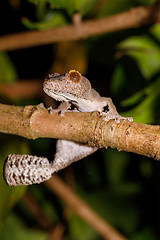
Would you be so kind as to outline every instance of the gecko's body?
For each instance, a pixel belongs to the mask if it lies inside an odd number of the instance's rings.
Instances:
[[[50,75],[48,80],[44,81],[43,88],[44,92],[48,95],[54,99],[67,103],[68,104],[61,104],[59,108],[62,112],[68,111],[71,105],[72,104],[76,106],[78,111],[83,112],[89,112],[98,111],[103,115],[105,116],[105,120],[107,121],[111,119],[115,119],[117,123],[118,122],[122,119],[126,119],[118,114],[118,113],[115,106],[112,102],[111,98],[101,97],[98,92],[97,92],[92,88],[90,83],[88,79],[81,75],[78,71],[73,70],[69,70],[65,75],[61,75],[57,73]],[[128,120],[132,120],[132,118],[127,118]]]
[[[100,113],[106,121],[113,119],[118,122],[122,119],[126,119],[133,122],[133,118],[125,118],[119,115],[115,107],[110,98],[101,97],[92,87],[88,79],[82,76],[79,72],[74,70],[71,70],[66,73],[67,74],[61,75],[57,73],[49,75],[49,79],[45,80],[43,85],[43,89],[45,93],[54,99],[62,102],[59,107],[55,110],[51,109],[51,113],[56,112],[60,112],[61,116],[67,111],[73,111],[88,112],[99,111]],[[49,163],[48,159],[44,158],[40,158],[35,156],[23,155],[9,155],[4,168],[4,174],[6,182],[10,185],[25,185],[42,182],[50,178],[53,173],[59,170],[64,168],[69,165],[73,162],[81,159],[97,150],[97,147],[91,147],[87,145],[81,144],[75,142],[64,140],[58,140],[57,144],[55,157],[52,163]],[[76,108],[75,110],[69,110],[73,104]]]

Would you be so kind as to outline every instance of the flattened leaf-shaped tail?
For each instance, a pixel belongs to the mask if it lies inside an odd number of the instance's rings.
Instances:
[[[15,155],[10,154],[6,160],[4,167],[4,178],[7,184],[11,186],[24,185],[29,185],[43,182],[51,178],[52,174],[68,166],[73,162],[77,161],[89,155],[97,150],[97,147],[92,147],[74,142],[65,140],[57,140],[57,149],[54,160],[51,164],[47,158],[34,156],[30,155]]]
[[[6,160],[5,164],[4,165],[4,178],[7,184],[11,186],[24,185],[28,185],[36,183],[40,183],[47,180],[51,178],[53,170],[52,171],[51,165],[48,160],[47,158],[40,157],[29,155],[12,155],[10,154]]]

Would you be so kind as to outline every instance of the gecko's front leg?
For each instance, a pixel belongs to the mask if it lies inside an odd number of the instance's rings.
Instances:
[[[70,107],[71,109],[71,104],[68,102],[63,102],[57,107],[59,108],[54,109],[50,106],[48,109],[48,112],[49,110],[50,114],[53,114],[57,112],[62,116],[63,116],[65,112],[69,111]]]
[[[53,113],[59,112],[57,113],[61,116],[65,116],[63,115],[67,112],[77,112],[78,111],[75,106],[74,109],[71,109],[72,105],[70,102],[62,102],[58,107],[57,109],[52,109],[54,108],[50,107],[48,109],[50,113],[51,114],[55,114]]]
[[[102,99],[106,100],[106,105],[105,105],[103,110],[100,114],[101,116],[105,116],[102,118],[106,121],[110,121],[108,120],[114,119],[115,121],[115,122],[119,123],[121,119],[125,119],[131,121],[132,123],[133,119],[132,117],[124,117],[119,114],[114,104],[113,103],[111,98],[104,98]]]

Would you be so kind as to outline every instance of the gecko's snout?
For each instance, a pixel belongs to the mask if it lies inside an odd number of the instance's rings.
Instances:
[[[43,83],[43,89],[46,85],[48,80],[46,78]]]
[[[55,85],[54,84],[53,80],[49,78],[50,79],[45,79],[43,83],[43,89],[45,90],[47,88],[51,88]]]
[[[43,90],[45,91],[47,83],[48,80],[44,80],[43,85]]]
[[[59,92],[59,91],[63,91],[63,84],[61,84],[62,80],[58,79],[50,78],[45,80],[44,79],[43,86],[43,91],[47,94],[54,91]]]
[[[43,90],[47,95],[51,88],[52,89],[53,88],[52,83],[51,84],[50,80],[46,79],[43,83]]]

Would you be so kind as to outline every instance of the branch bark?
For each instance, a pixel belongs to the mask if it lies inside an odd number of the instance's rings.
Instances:
[[[106,147],[116,148],[120,151],[124,151],[131,152],[147,156],[160,161],[160,126],[155,126],[133,122],[129,122],[128,120],[121,120],[119,124],[112,120],[105,122],[98,112],[84,113],[77,112],[71,113],[67,113],[62,117],[56,113],[52,115],[48,113],[47,109],[37,106],[29,106],[23,107],[0,104],[0,132],[11,134],[14,134],[28,138],[34,139],[39,138],[54,138],[70,140],[85,143],[94,146],[108,148]]]
[[[160,21],[160,4],[158,0],[154,5],[147,7],[140,6],[140,7],[133,8],[128,11],[101,19],[89,20],[81,23],[77,26],[73,24],[65,25],[67,26],[58,27],[53,29],[42,31],[23,32],[19,33],[12,34],[0,37],[0,50],[6,51],[24,48],[54,43],[57,42],[64,41],[64,35],[65,37],[65,41],[69,40],[73,40],[84,39],[94,35],[106,33],[131,28],[137,28],[141,26],[153,23]]]

